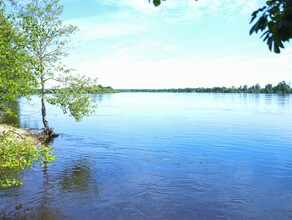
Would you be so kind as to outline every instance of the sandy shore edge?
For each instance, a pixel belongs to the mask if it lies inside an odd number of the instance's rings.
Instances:
[[[41,144],[44,139],[44,136],[41,134],[29,131],[28,129],[16,128],[12,126],[4,124],[0,124],[0,133],[13,129],[14,137],[16,141],[20,141],[25,139],[34,144]]]

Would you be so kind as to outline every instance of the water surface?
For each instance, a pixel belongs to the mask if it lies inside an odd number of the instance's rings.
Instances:
[[[72,118],[63,115],[61,111],[52,106],[48,107],[48,118],[50,123],[60,135],[53,143],[57,160],[45,173],[39,167],[23,172],[23,186],[0,192],[0,215],[12,218],[41,219],[292,219],[292,96],[245,94],[195,94],[155,93],[121,93],[95,96],[99,106],[95,113],[78,124]],[[33,97],[32,103],[27,103],[21,98],[19,105],[20,123],[21,127],[41,127],[39,97]]]

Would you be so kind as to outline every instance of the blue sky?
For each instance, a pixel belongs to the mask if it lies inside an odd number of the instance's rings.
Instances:
[[[171,88],[200,87],[252,85],[259,83],[263,86],[268,83],[276,84],[280,81],[292,82],[292,50],[291,43],[285,44],[286,49],[279,55],[270,52],[264,42],[260,39],[260,35],[249,36],[250,22],[250,14],[256,9],[264,5],[265,1],[249,0],[168,0],[156,8],[146,0],[60,0],[64,7],[64,12],[62,18],[67,23],[77,25],[79,30],[72,40],[78,43],[65,61],[71,67],[79,73],[98,78],[98,82],[105,86],[109,85],[115,88]]]

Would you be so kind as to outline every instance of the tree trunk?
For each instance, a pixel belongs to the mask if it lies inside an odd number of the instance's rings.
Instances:
[[[47,120],[46,113],[46,100],[44,84],[42,82],[41,95],[41,104],[42,108],[41,109],[42,115],[42,119],[44,127],[44,133],[50,137],[53,135],[53,128],[50,128]]]

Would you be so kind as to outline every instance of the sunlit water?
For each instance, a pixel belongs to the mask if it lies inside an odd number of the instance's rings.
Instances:
[[[197,94],[151,93],[122,93],[95,96],[99,106],[94,114],[78,123],[54,107],[48,106],[48,118],[50,123],[61,136],[54,140],[53,144],[57,160],[45,174],[39,166],[23,173],[23,186],[0,192],[0,213],[2,218],[29,219],[183,219],[292,219],[292,96],[243,94]],[[34,97],[31,104],[26,103],[24,99],[20,99],[20,123],[22,127],[41,127],[39,97]]]

